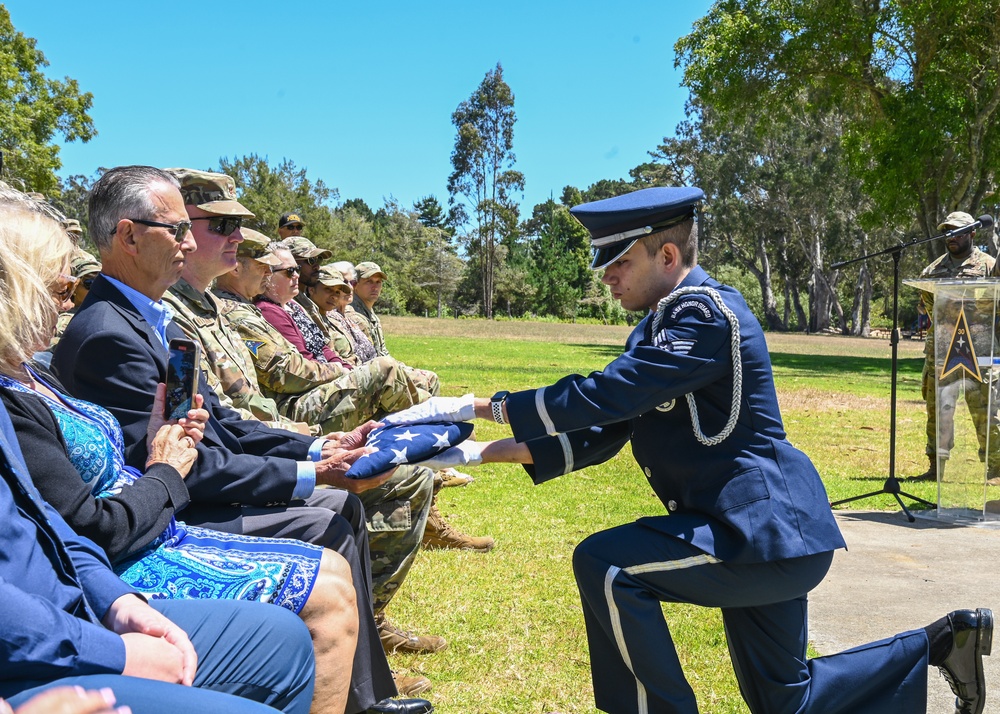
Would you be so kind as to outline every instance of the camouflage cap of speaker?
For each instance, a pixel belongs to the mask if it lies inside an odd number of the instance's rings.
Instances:
[[[281,260],[271,252],[268,247],[271,241],[266,235],[255,230],[247,228],[241,228],[240,231],[244,239],[238,246],[237,255],[240,257],[248,257],[265,265],[276,266],[281,264]]]
[[[253,218],[254,214],[237,201],[235,181],[229,175],[184,168],[166,168],[166,172],[174,176],[179,182],[185,205],[192,205],[209,213],[224,216],[234,216]]]

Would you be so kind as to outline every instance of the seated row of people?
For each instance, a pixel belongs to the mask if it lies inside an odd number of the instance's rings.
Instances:
[[[4,445],[9,502],[21,514],[20,496],[42,503],[24,483],[31,472],[81,528],[90,528],[130,583],[90,574],[106,567],[101,554],[76,568],[80,580],[65,592],[49,578],[38,588],[12,588],[10,603],[25,597],[45,600],[50,626],[27,637],[4,637],[6,662],[31,662],[1,680],[0,695],[13,699],[74,676],[101,673],[146,675],[131,662],[151,662],[148,676],[189,684],[194,680],[194,655],[182,632],[176,635],[183,677],[156,676],[174,660],[157,661],[154,652],[134,634],[176,628],[152,610],[139,608],[138,591],[153,599],[224,598],[264,601],[301,614],[313,638],[318,664],[314,686],[312,652],[301,659],[293,697],[299,709],[316,711],[426,712],[432,709],[426,700],[399,700],[373,618],[368,533],[364,507],[350,491],[377,490],[393,473],[363,483],[344,478],[371,426],[319,439],[249,421],[223,406],[203,379],[198,389],[204,408],[193,409],[181,424],[160,425],[167,340],[182,334],[161,300],[197,247],[178,184],[170,174],[146,167],[125,167],[109,171],[95,186],[90,199],[91,228],[104,266],[53,352],[53,374],[30,364],[31,350],[45,346],[72,281],[66,278],[72,245],[61,227],[13,191],[4,193],[3,248],[3,319],[11,324],[0,389],[30,464],[19,464],[12,437]],[[243,677],[259,700],[279,701],[293,690],[255,679],[242,670],[259,626],[244,622],[227,634],[231,650],[210,650],[240,661],[216,666],[211,673]],[[268,676],[290,676],[284,660],[265,668],[269,655],[261,652],[255,666]],[[210,637],[222,641],[221,629],[235,618],[218,611]],[[75,553],[76,539],[59,527],[47,541],[65,543]],[[72,559],[46,553],[53,572],[65,571]],[[12,299],[16,274],[28,284],[21,296]],[[21,652],[20,643],[36,641],[49,650]],[[70,652],[60,666],[49,666],[55,650]],[[231,683],[206,682],[209,687],[238,692]],[[16,539],[4,539],[5,554],[21,547]],[[16,574],[4,572],[3,583],[21,583]],[[33,528],[53,519],[42,511]],[[248,639],[250,649],[240,649],[237,637]],[[161,703],[180,701],[160,692]],[[115,630],[100,637],[92,627]],[[5,617],[5,628],[22,626]]]

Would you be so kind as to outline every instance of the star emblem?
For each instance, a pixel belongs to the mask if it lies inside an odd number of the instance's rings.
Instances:
[[[395,440],[398,441],[411,441],[419,435],[414,433],[407,429],[404,433],[396,435]]]
[[[442,447],[443,448],[447,448],[451,446],[451,444],[449,440],[447,431],[440,434],[434,433],[431,434],[437,439],[434,445],[434,448]]]
[[[396,456],[389,462],[395,464],[403,464],[407,463],[407,447],[405,447],[401,450],[391,449]]]

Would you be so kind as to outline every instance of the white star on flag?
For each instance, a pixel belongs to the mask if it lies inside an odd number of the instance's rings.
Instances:
[[[407,441],[411,441],[419,435],[414,433],[408,429],[402,434],[396,435],[395,440],[398,441],[403,440]]]
[[[391,449],[395,455],[395,456],[390,463],[395,464],[403,464],[407,463],[407,447],[405,447],[401,450]]]
[[[446,448],[452,446],[449,440],[447,430],[443,433],[439,434],[433,432],[433,436],[437,439],[434,445],[435,448],[441,447]]]

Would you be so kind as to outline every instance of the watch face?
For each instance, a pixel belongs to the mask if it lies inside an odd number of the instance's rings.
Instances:
[[[491,399],[491,401],[495,402],[504,400],[509,395],[509,391],[500,391],[495,394]]]

